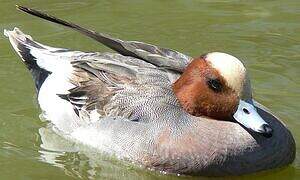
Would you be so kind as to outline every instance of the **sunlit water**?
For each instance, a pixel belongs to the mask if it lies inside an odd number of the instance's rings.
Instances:
[[[300,140],[300,126],[299,115],[300,103],[300,1],[296,0],[274,1],[253,1],[223,0],[211,1],[207,0],[197,1],[188,0],[144,1],[137,0],[119,1],[114,0],[100,1],[73,1],[69,0],[29,1],[2,1],[0,5],[0,29],[18,27],[26,33],[30,34],[38,41],[54,46],[87,51],[108,51],[104,47],[75,32],[24,14],[15,10],[14,4],[18,3],[46,11],[52,14],[122,39],[142,41],[178,50],[192,56],[197,56],[210,51],[222,51],[230,53],[242,59],[250,72],[255,98],[268,107],[280,117],[292,132],[297,144]],[[0,35],[0,132],[0,179],[74,179],[78,178],[139,179],[183,179],[188,177],[179,177],[148,171],[125,162],[118,161],[114,158],[99,154],[89,149],[65,140],[53,133],[39,117],[40,111],[36,101],[34,87],[29,73],[13,51],[5,37]],[[295,162],[286,168],[240,177],[246,179],[300,179],[300,164],[299,149],[297,149],[297,156]]]

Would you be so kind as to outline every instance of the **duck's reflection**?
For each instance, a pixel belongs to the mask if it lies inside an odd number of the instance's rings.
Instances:
[[[43,127],[39,129],[39,133],[41,138],[41,142],[40,159],[42,161],[63,169],[66,174],[70,176],[84,178],[90,178],[96,176],[93,168],[88,161],[88,158],[86,157],[78,151],[78,147],[73,143],[61,137],[54,132],[51,127],[45,128]]]

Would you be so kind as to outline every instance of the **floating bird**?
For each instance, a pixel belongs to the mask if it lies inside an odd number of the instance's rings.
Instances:
[[[5,29],[5,33],[13,47],[31,73],[34,80],[40,106],[46,119],[53,124],[57,132],[72,140],[118,156],[148,168],[172,173],[195,174],[209,176],[236,175],[254,172],[283,166],[291,163],[295,157],[295,143],[291,134],[284,124],[268,110],[253,99],[249,77],[246,68],[238,58],[222,52],[213,52],[194,58],[173,50],[135,41],[125,41],[108,36],[29,8],[17,6],[19,10],[75,30],[95,40],[116,51],[118,53],[98,52],[85,52],[47,46],[37,42],[17,28],[11,31]]]

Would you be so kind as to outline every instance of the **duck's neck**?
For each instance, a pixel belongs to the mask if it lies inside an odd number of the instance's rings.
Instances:
[[[217,119],[221,119],[226,120],[230,119],[232,114],[236,107],[237,96],[233,95],[229,95],[222,93],[216,93],[209,89],[207,85],[206,78],[207,74],[214,73],[209,66],[206,61],[201,58],[193,60],[187,67],[181,76],[173,85],[173,90],[183,109],[190,114],[196,116],[206,116]]]

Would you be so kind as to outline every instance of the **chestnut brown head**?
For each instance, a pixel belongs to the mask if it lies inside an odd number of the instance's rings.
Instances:
[[[235,57],[228,54],[217,52],[213,52],[194,59],[187,67],[181,76],[173,85],[173,90],[183,109],[192,115],[197,116],[205,116],[219,120],[229,120],[234,119],[244,126],[256,132],[267,133],[272,133],[268,129],[268,125],[257,113],[253,104],[250,83],[245,66]]]

